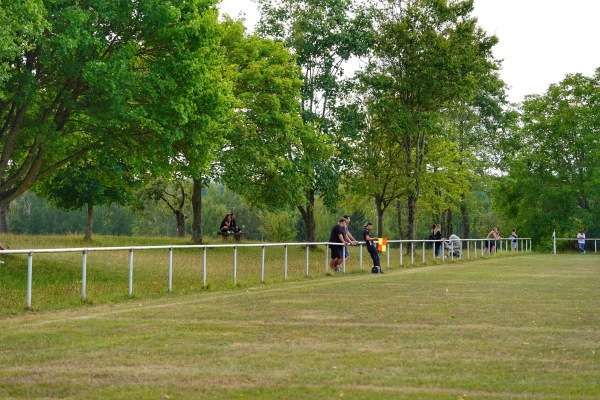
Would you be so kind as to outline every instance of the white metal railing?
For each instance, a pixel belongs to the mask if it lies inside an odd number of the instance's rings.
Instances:
[[[593,242],[594,248],[594,253],[597,253],[598,249],[598,241],[600,241],[600,238],[586,238],[582,239],[574,238],[559,238],[553,237],[553,249],[555,256],[557,253],[557,241],[578,241],[583,240],[585,243],[585,245],[590,242]]]
[[[74,248],[11,250],[2,250],[0,254],[28,254],[26,308],[31,308],[33,273],[33,254],[48,253],[75,253],[80,252],[82,256],[82,282],[81,291],[82,299],[86,301],[87,271],[87,252],[102,251],[129,251],[129,263],[128,290],[129,296],[133,296],[134,262],[134,251],[154,250],[161,249],[168,250],[168,291],[172,293],[173,275],[173,250],[178,249],[202,249],[203,253],[202,262],[202,286],[207,288],[207,249],[216,248],[233,248],[233,283],[237,285],[237,248],[242,247],[262,247],[260,281],[265,281],[265,252],[267,247],[284,247],[284,279],[287,279],[288,271],[288,246],[306,246],[306,276],[309,276],[309,247],[314,246],[325,246],[325,272],[329,272],[329,247],[342,245],[338,243],[317,242],[313,243],[280,243],[246,244],[200,245],[133,246],[123,247]],[[411,265],[415,265],[415,248],[417,244],[422,247],[422,263],[425,263],[426,243],[439,243],[444,246],[444,240],[388,240],[387,263],[387,268],[390,268],[390,257],[391,249],[390,244],[399,244],[399,258],[400,266],[404,265],[403,261],[404,245],[410,245]],[[518,238],[516,239],[503,239],[491,240],[498,252],[508,251],[510,245],[509,241],[516,240],[519,245],[513,250],[523,252],[532,252],[531,238]],[[464,247],[467,252],[467,259],[471,258],[470,248],[473,247],[473,254],[476,259],[478,250],[477,244],[480,243],[481,256],[485,256],[484,245],[489,239],[461,239],[461,246],[458,258],[463,259]],[[459,249],[450,242],[448,248],[450,256],[446,256],[444,251],[441,252],[441,260],[454,259],[454,251]],[[359,264],[361,272],[363,268],[363,246],[367,243],[359,242]],[[344,256],[342,271],[346,273],[346,264]],[[435,260],[435,245],[432,252]]]

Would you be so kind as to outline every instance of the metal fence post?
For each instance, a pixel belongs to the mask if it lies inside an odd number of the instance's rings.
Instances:
[[[329,245],[327,242],[326,246],[325,257],[325,272],[327,273],[329,270]]]
[[[400,246],[400,266],[403,266],[403,244],[401,241]]]
[[[27,292],[26,305],[29,310],[31,308],[32,298],[32,261],[33,253],[29,251],[28,258],[28,267],[27,272],[28,270],[27,281]]]
[[[287,279],[288,265],[288,248],[287,243],[284,247],[285,251],[284,258],[284,280]]]
[[[172,264],[173,258],[173,249],[172,246],[169,250],[168,259],[168,292],[171,293],[172,291],[173,271],[173,262]]]
[[[344,274],[345,272],[346,274],[346,262],[345,249],[346,245],[345,244],[341,246],[343,247],[342,251],[343,269]]]
[[[425,264],[425,260],[426,248],[425,250],[426,244],[424,240],[422,243],[422,264]]]
[[[363,269],[363,245],[361,242],[359,245],[359,258],[360,262],[359,263],[360,270],[362,273]]]
[[[83,249],[82,258],[82,300],[86,301],[86,283],[87,275],[86,271],[87,255],[87,251]]]
[[[386,245],[387,261],[387,269],[391,268],[390,267],[390,260],[391,244],[390,245]]]
[[[306,248],[306,275],[308,278],[309,274],[309,246],[307,243]]]
[[[129,296],[131,297],[133,294],[133,248],[130,249],[129,260]]]
[[[265,254],[266,246],[264,245],[262,246],[261,263],[261,283],[264,283],[265,267]]]
[[[206,263],[207,257],[207,249],[205,245],[203,248],[203,288],[206,288],[207,277],[206,275],[207,267]]]
[[[234,286],[237,286],[237,246],[234,246],[234,257],[233,264],[234,262],[233,274]]]

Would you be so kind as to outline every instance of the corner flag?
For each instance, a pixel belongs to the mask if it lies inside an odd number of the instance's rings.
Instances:
[[[383,251],[381,252],[386,252],[387,246],[387,238],[379,238],[378,241],[378,250]]]

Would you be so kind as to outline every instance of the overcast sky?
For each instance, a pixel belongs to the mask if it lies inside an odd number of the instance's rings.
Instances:
[[[550,84],[560,82],[567,73],[581,73],[590,77],[600,64],[600,0],[475,0],[474,14],[479,20],[479,25],[490,34],[495,34],[500,40],[494,51],[495,57],[503,60],[501,76],[510,88],[509,99],[513,102],[521,102],[526,94],[543,94]],[[220,7],[222,12],[237,18],[242,11],[247,21],[246,26],[251,30],[259,18],[258,6],[249,0],[223,0]]]

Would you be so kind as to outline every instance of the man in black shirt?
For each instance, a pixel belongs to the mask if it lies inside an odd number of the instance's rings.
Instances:
[[[345,234],[346,218],[340,218],[338,224],[334,225],[331,232],[329,242],[332,243],[339,243],[342,245],[331,245],[331,253],[330,268],[334,271],[339,271],[341,267],[340,266],[344,259],[344,251],[346,243],[345,238]]]

